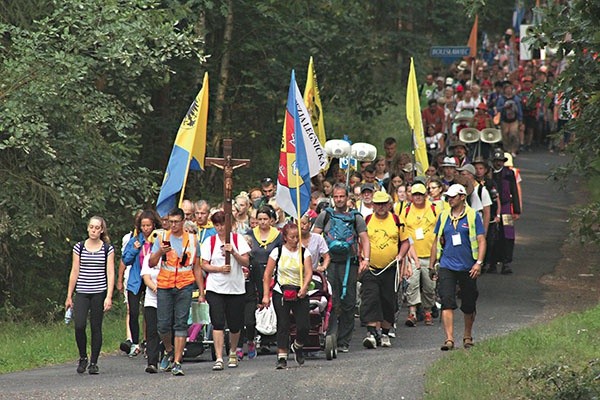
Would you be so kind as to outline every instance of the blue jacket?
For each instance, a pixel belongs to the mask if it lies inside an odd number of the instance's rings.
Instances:
[[[122,256],[122,260],[125,265],[131,265],[131,267],[127,281],[127,290],[137,295],[142,284],[141,272],[140,253],[145,241],[144,235],[140,232],[137,237],[132,237],[127,244]],[[138,249],[134,248],[134,244],[137,239],[142,246]]]

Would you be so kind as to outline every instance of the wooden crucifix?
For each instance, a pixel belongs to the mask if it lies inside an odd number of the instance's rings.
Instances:
[[[224,202],[223,204],[225,216],[225,242],[226,244],[230,243],[230,237],[232,225],[231,217],[232,215],[232,203],[233,181],[233,171],[238,168],[243,167],[247,167],[250,163],[250,159],[232,159],[232,139],[223,139],[223,158],[205,157],[205,164],[211,166],[224,170]],[[230,252],[225,252],[225,264],[230,266]]]

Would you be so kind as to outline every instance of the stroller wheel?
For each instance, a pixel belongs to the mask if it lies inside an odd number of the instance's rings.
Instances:
[[[334,346],[335,342],[334,337],[329,335],[325,337],[325,350],[326,358],[327,360],[331,360],[336,357],[336,350]]]

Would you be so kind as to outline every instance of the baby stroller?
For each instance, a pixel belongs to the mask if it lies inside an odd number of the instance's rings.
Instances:
[[[337,358],[337,344],[334,335],[326,335],[333,304],[330,285],[322,272],[314,271],[308,293],[310,305],[310,325],[308,342],[304,344],[304,351],[313,352],[324,350],[328,361]],[[294,342],[296,335],[296,329],[293,315],[291,319],[290,336],[290,343]]]
[[[197,290],[193,292],[192,301],[188,323],[189,324],[187,341],[184,349],[183,360],[190,361],[199,360],[205,351],[210,349],[212,361],[216,361],[216,355],[212,333],[213,329],[210,319],[209,308],[208,303],[198,303],[197,301],[199,294]],[[230,349],[229,340],[229,331],[225,329],[225,344],[226,350],[225,354],[229,354]]]

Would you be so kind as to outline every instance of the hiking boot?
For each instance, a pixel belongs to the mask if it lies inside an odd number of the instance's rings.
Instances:
[[[286,369],[287,367],[287,362],[286,358],[281,357],[277,359],[276,368],[277,369]]]
[[[291,347],[291,349],[294,354],[295,361],[299,364],[297,365],[303,365],[305,361],[305,358],[303,350],[303,346],[299,345],[295,340]]]
[[[138,355],[141,351],[139,345],[135,344],[132,344],[130,348],[130,351],[128,355],[131,359],[132,358]]]
[[[82,358],[80,358],[78,362],[77,373],[81,373],[80,374],[85,372],[88,366],[88,358],[86,357]]]
[[[382,334],[381,337],[381,347],[392,347],[392,345],[389,336],[385,334]]]
[[[237,347],[235,352],[238,360],[239,361],[243,360],[244,354],[243,348],[241,348]]]
[[[183,376],[185,375],[182,369],[182,367],[180,363],[175,362],[174,364],[173,362],[173,366],[171,370],[173,376]]]
[[[510,266],[511,265],[503,265],[502,269],[501,270],[501,274],[512,274],[513,272]]]
[[[426,312],[424,318],[424,323],[429,326],[433,325],[433,320],[432,313],[430,312]]]
[[[377,341],[374,335],[370,334],[368,335],[363,340],[363,346],[368,349],[376,349],[377,347]]]
[[[120,343],[120,350],[127,354],[129,354],[131,348],[132,342],[130,339],[127,339],[127,340]]]
[[[146,367],[145,372],[148,373],[154,374],[158,372],[158,370],[157,366],[151,364]]]
[[[228,364],[228,368],[236,368],[238,365],[238,357],[235,351],[231,351],[229,355]]]
[[[93,363],[91,363],[88,368],[88,372],[90,375],[94,375],[99,374],[99,368],[97,364]]]
[[[409,314],[405,322],[405,325],[409,327],[415,327],[417,322],[416,316],[415,315],[411,313],[412,314]]]
[[[167,372],[171,370],[172,368],[172,360],[174,353],[172,350],[171,352],[165,353],[160,363],[159,367],[160,371]]]
[[[253,359],[256,358],[257,355],[256,346],[254,342],[248,342],[247,346],[248,346],[247,354],[249,359]]]

